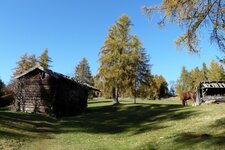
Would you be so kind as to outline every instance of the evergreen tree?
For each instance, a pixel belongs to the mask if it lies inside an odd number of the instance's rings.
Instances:
[[[45,49],[41,56],[40,56],[38,61],[39,65],[46,69],[47,69],[51,66],[48,64],[52,62],[50,57],[48,55],[48,49]]]
[[[100,51],[100,66],[99,71],[97,76],[98,76],[99,81],[105,85],[104,88],[107,92],[111,91],[114,105],[119,103],[118,99],[119,95],[123,95],[131,93],[134,98],[136,98],[138,89],[141,82],[145,82],[145,75],[150,68],[148,64],[149,59],[145,52],[146,51],[142,48],[142,44],[137,37],[130,34],[130,28],[131,22],[128,16],[124,14],[118,20],[110,29],[107,37],[105,41],[103,46]]]
[[[168,93],[168,84],[162,75],[155,75],[154,77],[154,81],[156,85],[156,90],[155,94],[157,95],[155,95],[157,99],[159,99],[166,96]]]
[[[129,77],[130,85],[129,83],[132,93],[133,98],[134,96],[134,103],[136,103],[137,92],[141,82],[147,84],[149,81],[147,76],[145,75],[148,75],[150,67],[149,65],[149,61],[148,57],[145,52],[146,51],[142,48],[142,44],[139,40],[137,36],[132,36],[130,45],[129,60],[129,65],[125,66],[127,67],[128,74],[126,75]]]
[[[17,64],[17,66],[14,73],[12,74],[15,76],[22,74],[25,70],[26,72],[27,66],[27,64],[28,56],[26,52],[25,54],[21,56],[19,61],[15,63]]]
[[[97,74],[94,79],[94,83],[95,87],[96,87],[101,90],[101,93],[97,93],[99,94],[99,96],[107,98],[112,98],[112,89],[110,85],[109,87],[106,83],[105,85],[105,81],[104,78],[100,77],[99,74]]]
[[[126,70],[123,68],[126,68],[128,60],[129,60],[129,56],[127,52],[128,48],[128,42],[130,39],[130,33],[129,35],[130,28],[130,24],[131,24],[130,20],[127,15],[122,15],[118,20],[111,28],[102,48],[101,47],[100,54],[101,56],[99,60],[100,62],[100,66],[99,70],[98,75],[104,83],[111,87],[109,88],[112,92],[113,102],[114,104],[118,104],[120,102],[118,101],[119,93],[125,88],[121,88],[123,87],[123,81],[126,80]]]
[[[190,74],[185,67],[182,67],[181,75],[177,81],[176,85],[175,86],[176,92],[179,94],[183,92],[193,90],[191,84],[192,86],[192,81],[193,81],[190,75]]]
[[[208,69],[205,63],[203,63],[202,66],[201,75],[202,73],[202,81],[208,81]]]
[[[155,76],[154,75],[153,80],[149,89],[149,99],[154,99],[154,100],[159,98],[159,88],[157,83],[156,80]]]
[[[0,97],[3,96],[4,92],[5,91],[3,91],[5,86],[4,82],[0,79]]]
[[[166,97],[169,93],[168,88],[168,84],[165,79],[162,75],[156,75],[152,76],[149,76],[149,79],[150,81],[148,85],[144,84],[141,84],[140,89],[139,93],[140,92],[141,94],[145,94],[142,97],[150,99],[159,99],[163,97]]]
[[[13,74],[14,77],[21,74],[26,71],[35,66],[37,62],[36,56],[34,55],[29,56],[26,52],[25,54],[21,56],[19,61],[15,63],[17,64],[17,66]]]
[[[208,73],[208,80],[211,81],[216,81],[223,80],[224,76],[225,72],[224,74],[224,69],[222,65],[220,65],[214,60],[212,60],[210,64],[209,70]]]
[[[94,84],[93,78],[91,74],[90,68],[88,62],[86,58],[83,58],[79,64],[75,69],[75,79],[82,83],[86,83],[92,85]]]
[[[147,98],[150,99],[154,97],[153,94],[154,96],[154,90],[156,89],[156,85],[153,79],[153,77],[150,72],[150,71],[149,69],[145,75],[145,80],[147,81],[143,82],[140,82],[139,88],[138,91],[139,97],[143,98]]]
[[[28,61],[27,64],[28,62],[28,67],[29,69],[35,66],[37,63],[36,55],[34,54],[28,57]]]
[[[192,71],[191,69],[190,76],[192,81],[190,86],[192,90],[196,90],[194,89],[199,86],[200,82],[203,81],[203,77],[205,76],[202,76],[202,71],[199,71],[201,70],[197,67],[195,67]]]

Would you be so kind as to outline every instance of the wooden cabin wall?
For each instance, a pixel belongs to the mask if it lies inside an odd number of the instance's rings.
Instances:
[[[43,75],[44,72],[37,70],[27,75],[20,79],[23,85],[21,89],[22,96],[22,100],[17,100],[16,102],[18,106],[20,111],[25,112],[38,112],[52,114],[59,117],[62,116],[69,116],[81,113],[87,109],[88,89],[81,85],[69,79],[63,78],[56,78],[46,73]]]
[[[19,107],[20,111],[25,112],[39,112],[44,113],[46,112],[48,108],[48,104],[51,100],[51,92],[50,90],[51,88],[49,84],[49,80],[50,76],[46,74],[45,78],[43,79],[42,80],[38,72],[36,75],[27,77],[21,81],[23,85],[22,94],[22,100],[20,100],[19,105]]]
[[[73,115],[78,114],[86,110],[87,106],[88,90],[83,87],[81,87],[81,85],[74,83],[74,82],[62,79],[61,79],[57,81],[57,88],[56,97],[55,101],[53,105],[53,111],[56,116],[69,116]]]

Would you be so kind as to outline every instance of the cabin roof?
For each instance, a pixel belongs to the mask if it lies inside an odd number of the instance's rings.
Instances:
[[[82,85],[80,86],[84,86],[91,90],[98,91],[100,92],[100,90],[95,87],[92,86],[86,83],[82,83],[76,80],[74,80],[76,79],[62,74],[60,73],[55,72],[49,69],[46,69],[39,65],[34,66],[33,68],[31,68],[23,73],[15,77],[15,79],[19,79],[24,76],[38,69],[39,70],[43,71],[44,72],[57,79],[64,79],[69,80],[73,82]]]

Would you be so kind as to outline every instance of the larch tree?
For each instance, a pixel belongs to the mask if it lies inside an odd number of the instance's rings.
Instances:
[[[91,74],[90,68],[88,62],[86,58],[83,58],[77,66],[76,65],[75,72],[75,79],[82,83],[86,83],[92,85],[94,84],[94,82],[93,78]]]
[[[208,73],[208,80],[211,81],[216,81],[223,80],[224,78],[224,74],[225,74],[223,66],[218,64],[215,60],[212,60],[210,64],[209,70]]]
[[[187,69],[183,66],[182,69],[181,74],[178,80],[177,81],[176,85],[175,86],[176,92],[179,94],[183,92],[190,91],[188,90],[193,90],[191,86],[192,82],[192,78],[191,78],[190,74]]]
[[[203,62],[202,67],[201,73],[202,77],[202,81],[208,81],[208,69],[205,62],[204,64]]]
[[[39,65],[46,69],[47,69],[51,66],[49,64],[53,61],[51,59],[48,55],[48,49],[45,49],[43,53],[41,55],[38,60]]]
[[[124,14],[118,20],[110,29],[107,37],[104,43],[104,44],[100,50],[100,56],[99,60],[100,62],[100,66],[98,74],[98,76],[104,83],[105,84],[109,86],[108,90],[111,90],[113,99],[113,104],[119,104],[119,99],[118,101],[119,94],[123,89],[122,87],[124,82],[122,81],[126,80],[126,70],[123,68],[126,68],[128,60],[129,60],[129,56],[127,52],[130,38],[130,34],[129,34],[131,22],[128,16]]]
[[[210,39],[212,43],[216,43],[219,49],[225,54],[225,1],[223,0],[162,0],[161,4],[157,6],[147,7],[145,5],[144,9],[147,14],[151,14],[155,11],[159,11],[163,13],[163,17],[159,22],[160,25],[165,26],[166,21],[178,23],[185,31],[176,41],[177,46],[183,46],[187,47],[190,52],[198,53],[199,51],[200,31],[204,28],[206,28],[210,35]],[[224,63],[225,61],[225,56],[221,57],[221,62]]]
[[[37,59],[35,54],[34,54],[28,57],[28,67],[29,69],[33,67],[37,64]]]
[[[26,52],[25,54],[21,56],[19,61],[17,63],[16,61],[17,67],[16,66],[15,70],[13,74],[14,77],[21,74],[26,71],[33,67],[37,64],[37,60],[35,55],[33,55],[29,56]]]
[[[192,90],[196,90],[194,89],[199,86],[200,82],[203,81],[203,77],[205,76],[202,75],[202,71],[197,67],[195,67],[192,71],[191,69],[190,75],[192,82],[190,84],[192,85],[190,85]]]
[[[16,61],[17,67],[16,66],[15,70],[13,74],[13,77],[16,77],[17,76],[32,68],[37,64],[37,60],[35,55],[33,55],[29,56],[26,52],[25,54],[21,56],[19,61],[17,63]],[[23,102],[23,98],[22,96],[24,81],[23,79],[19,81],[14,79],[15,78],[12,78],[10,82],[7,87],[7,88],[9,91],[14,93],[13,95],[17,97],[14,99],[21,101],[19,102]]]
[[[104,44],[100,50],[100,57],[99,59],[100,63],[100,67],[97,76],[100,81],[105,84],[104,89],[108,91],[111,91],[113,99],[113,104],[118,104],[119,102],[118,97],[119,99],[119,94],[124,93],[129,93],[128,89],[132,90],[132,94],[135,99],[137,92],[138,86],[140,82],[144,82],[144,78],[146,73],[150,68],[148,64],[149,59],[145,51],[142,47],[142,43],[139,41],[138,37],[130,34],[130,29],[131,23],[130,19],[127,15],[123,14],[110,29],[107,37],[105,40]]]

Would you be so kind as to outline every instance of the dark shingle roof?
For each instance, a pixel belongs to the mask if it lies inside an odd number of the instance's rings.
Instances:
[[[55,72],[49,69],[46,69],[39,65],[37,65],[35,66],[32,68],[31,68],[23,73],[15,77],[17,79],[18,79],[24,76],[37,69],[41,70],[41,71],[45,72],[50,75],[57,79],[66,79],[78,84],[81,84],[79,85],[84,86],[90,89],[91,90],[99,91],[100,93],[100,90],[95,87],[92,86],[86,83],[82,83],[76,80],[74,80],[76,79],[62,74],[60,73]]]

